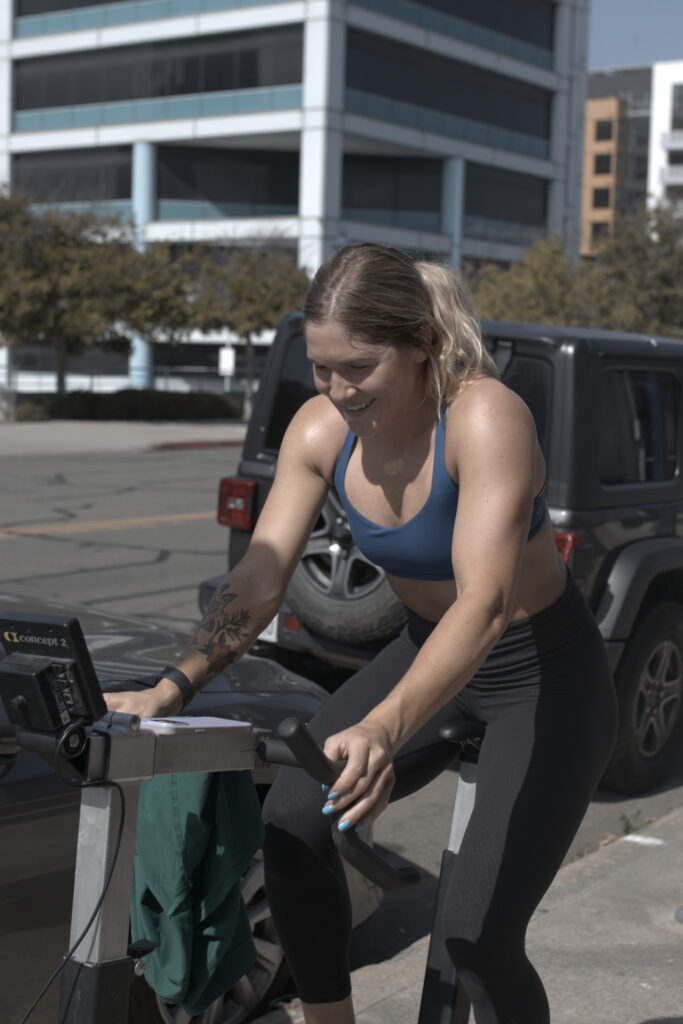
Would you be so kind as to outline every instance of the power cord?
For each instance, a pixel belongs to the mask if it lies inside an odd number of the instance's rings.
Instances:
[[[113,787],[118,791],[120,799],[120,818],[113,853],[112,862],[99,897],[88,921],[81,933],[70,949],[64,956],[61,963],[52,974],[39,994],[19,1022],[19,1024],[25,1024],[47,992],[50,987],[69,961],[92,925],[102,904],[110,884],[117,861],[121,843],[125,818],[125,797],[124,792],[120,784],[114,781],[107,781],[106,785]],[[70,786],[78,788],[84,788],[104,784],[100,782],[76,783],[60,774],[60,778]]]

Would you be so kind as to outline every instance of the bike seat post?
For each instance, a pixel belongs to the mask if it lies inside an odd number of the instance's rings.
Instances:
[[[433,926],[431,934],[418,1020],[418,1024],[468,1024],[471,1006],[469,998],[459,980],[445,945],[442,910],[460,848],[475,802],[478,748],[484,729],[477,723],[462,723],[456,722],[442,728],[439,733],[440,739],[446,739],[458,745],[459,772],[447,849],[443,850],[436,900]]]

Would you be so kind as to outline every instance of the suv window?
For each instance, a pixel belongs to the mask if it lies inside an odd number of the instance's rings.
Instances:
[[[515,355],[502,372],[502,381],[522,398],[529,408],[534,418],[538,438],[541,449],[547,455],[549,450],[550,408],[552,392],[552,368],[549,362],[541,358]]]
[[[673,372],[648,370],[607,369],[603,372],[599,436],[600,454],[600,481],[608,485],[667,480],[674,477],[677,466],[677,441],[679,426],[678,378]]]
[[[279,374],[277,390],[274,398],[272,415],[269,421],[264,447],[275,451],[279,450],[284,433],[291,419],[302,404],[317,392],[314,384],[312,366],[307,360],[304,338],[296,334],[289,345]]]

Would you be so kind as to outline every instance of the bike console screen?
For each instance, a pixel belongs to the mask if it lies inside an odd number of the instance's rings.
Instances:
[[[0,659],[0,693],[10,723],[20,729],[56,735],[73,725],[88,725],[102,717],[107,710],[78,619],[60,616],[5,612],[0,615],[0,643],[4,649],[5,657]]]

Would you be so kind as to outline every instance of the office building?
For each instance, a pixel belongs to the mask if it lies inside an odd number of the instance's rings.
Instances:
[[[2,5],[0,32],[0,178],[40,203],[85,204],[134,216],[144,239],[243,245],[269,243],[289,247],[299,264],[312,271],[334,247],[349,241],[373,240],[435,254],[458,266],[464,261],[514,261],[535,239],[557,232],[570,250],[578,248],[588,0],[254,0],[15,0]]]

